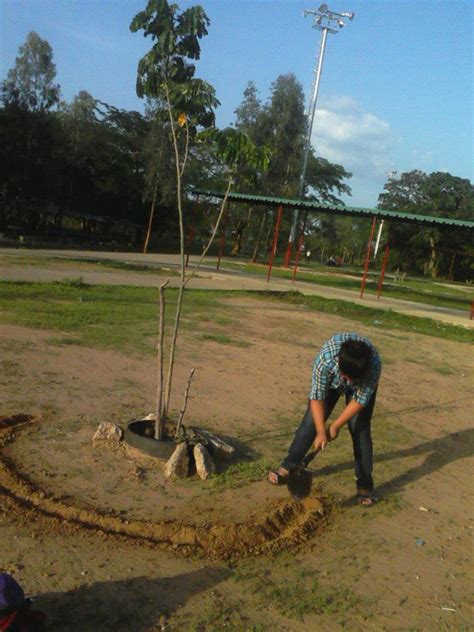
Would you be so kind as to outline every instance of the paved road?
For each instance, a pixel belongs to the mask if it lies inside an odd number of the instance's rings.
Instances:
[[[70,250],[34,250],[3,248],[0,252],[0,279],[5,280],[40,281],[57,281],[69,277],[82,277],[85,283],[94,284],[129,285],[156,287],[167,278],[166,269],[174,272],[179,269],[179,255],[80,251]],[[380,309],[388,309],[408,315],[427,317],[437,320],[470,328],[474,328],[474,320],[470,320],[468,311],[435,306],[382,296],[379,301],[374,295],[367,294],[361,300],[358,292],[300,281],[293,283],[288,279],[272,278],[268,283],[265,278],[240,271],[226,269],[223,261],[220,272],[215,269],[216,258],[207,258],[198,273],[189,283],[188,287],[192,288],[222,290],[251,290],[284,291],[296,290],[304,294],[336,299]],[[74,269],[74,263],[68,262],[61,265],[60,260],[65,258],[101,260],[105,259],[128,263],[155,266],[160,269],[155,273],[107,268],[100,270]],[[14,265],[14,257],[29,257],[45,257],[44,265],[36,263],[33,267],[23,264]],[[169,283],[171,287],[178,285],[180,279],[176,276],[169,276]],[[197,262],[198,257],[190,256],[190,268]],[[58,262],[53,265],[45,258],[57,258]],[[2,261],[2,255],[8,255],[9,262]]]

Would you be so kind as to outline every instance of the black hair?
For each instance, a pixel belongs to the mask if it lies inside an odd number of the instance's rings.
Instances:
[[[370,367],[372,355],[372,350],[365,342],[357,340],[346,340],[341,346],[338,357],[338,362],[341,372],[352,379],[361,379],[366,375]]]

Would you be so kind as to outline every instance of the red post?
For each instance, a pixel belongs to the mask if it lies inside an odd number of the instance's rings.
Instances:
[[[382,264],[381,272],[377,288],[377,297],[379,300],[381,292],[383,288],[383,283],[385,274],[386,266],[388,261],[389,251],[389,244],[387,244],[385,250],[383,259]]]
[[[295,263],[292,276],[292,282],[295,282],[298,266],[299,261],[301,254],[301,250],[304,240],[304,236],[306,225],[308,211],[306,211],[303,224],[302,230],[299,238],[297,252],[296,251]]]
[[[272,248],[268,265],[267,283],[270,279],[274,258],[276,252],[279,233],[283,209],[281,204],[278,209],[277,219],[276,222],[273,239]]]
[[[223,222],[221,232],[219,247],[218,261],[217,262],[216,269],[219,270],[220,268],[220,263],[224,252],[225,238],[227,220],[229,208],[229,201],[227,201],[226,206],[224,213]]]
[[[374,215],[372,222],[371,232],[370,237],[368,242],[366,259],[364,269],[362,281],[361,283],[360,298],[362,298],[364,293],[369,265],[373,238],[375,230],[376,221],[376,217]]]

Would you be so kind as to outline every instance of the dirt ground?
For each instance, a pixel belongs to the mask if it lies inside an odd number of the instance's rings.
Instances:
[[[295,507],[284,490],[251,476],[238,483],[235,466],[223,464],[215,480],[202,482],[195,478],[178,483],[166,481],[158,464],[128,451],[92,447],[91,438],[99,422],[106,420],[122,425],[153,410],[155,363],[153,356],[138,358],[114,352],[53,343],[56,334],[9,325],[1,325],[1,384],[3,415],[29,414],[34,420],[3,431],[1,452],[0,569],[12,572],[28,591],[39,595],[39,606],[46,612],[51,630],[78,631],[233,630],[466,630],[474,628],[470,586],[472,582],[472,483],[474,368],[472,349],[465,345],[424,336],[357,326],[357,331],[370,337],[380,350],[384,368],[374,420],[375,474],[380,502],[369,510],[355,506],[350,441],[346,431],[315,461],[316,479],[311,499]],[[180,342],[174,409],[179,409],[190,366],[197,367],[186,418],[232,439],[245,457],[240,473],[250,472],[253,463],[278,463],[305,408],[312,361],[321,343],[335,332],[355,330],[351,321],[261,299],[226,298],[246,347],[198,341],[186,332]],[[330,596],[315,607],[320,594]]]

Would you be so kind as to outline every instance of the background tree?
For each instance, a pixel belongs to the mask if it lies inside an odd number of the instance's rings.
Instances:
[[[37,112],[48,110],[54,105],[59,103],[60,91],[59,85],[55,84],[56,68],[53,62],[53,52],[49,43],[34,32],[30,32],[25,43],[19,48],[19,55],[16,59],[14,67],[8,72],[7,79],[2,82],[2,100],[4,104],[14,104],[22,108]]]
[[[142,149],[148,130],[147,120],[140,113],[123,111],[98,101],[83,90],[70,105],[64,103],[58,112],[33,112],[11,104],[0,108],[0,158],[4,166],[0,173],[0,184],[3,200],[0,212],[3,225],[14,224],[31,232],[46,231],[44,219],[49,208],[56,207],[55,227],[60,229],[64,213],[70,211],[91,216],[107,216],[114,220],[126,220],[141,224],[145,216],[142,198],[144,165]]]
[[[459,230],[413,226],[392,222],[389,226],[389,240],[392,250],[391,260],[393,265],[407,271],[429,274],[434,277],[454,275],[461,279],[465,278],[473,263],[474,246],[471,235]],[[415,170],[390,177],[384,187],[384,191],[379,196],[379,207],[388,210],[404,211],[409,213],[473,220],[474,216],[474,187],[468,180],[457,177],[445,172],[436,172],[429,175],[419,170]]]
[[[245,90],[241,104],[236,110],[235,128],[246,132],[257,146],[267,145],[271,151],[269,168],[263,177],[257,178],[247,170],[242,173],[236,184],[239,189],[245,192],[251,191],[257,194],[295,198],[298,192],[303,149],[307,123],[304,111],[304,95],[302,87],[293,74],[280,75],[272,84],[270,97],[264,105],[261,104],[255,84],[250,81]],[[306,197],[333,204],[341,203],[339,196],[343,194],[350,194],[350,188],[345,181],[352,176],[340,165],[334,164],[322,158],[316,158],[314,152],[310,149],[306,177]],[[246,243],[254,242],[252,259],[256,260],[262,243],[268,231],[268,219],[273,220],[275,211],[264,210],[252,214],[251,206],[245,214],[238,207],[234,207],[233,216],[233,253],[237,255],[243,242],[242,233],[246,228],[248,232]],[[291,219],[285,215],[283,219],[279,241],[284,242],[290,229]],[[321,219],[315,218],[308,225],[307,234],[318,231]]]
[[[168,116],[165,105],[157,99],[147,99],[146,115],[150,125],[150,130],[146,138],[143,148],[143,154],[145,161],[145,179],[146,187],[143,196],[150,204],[148,223],[142,252],[147,253],[155,218],[155,211],[159,206],[160,214],[160,227],[163,232],[172,223],[175,212],[175,175],[174,154],[168,120]]]
[[[258,91],[254,81],[249,81],[244,91],[242,103],[240,105],[235,111],[236,118],[235,121],[235,127],[245,133],[255,142],[257,142],[258,121],[262,111],[262,107],[260,99],[258,97]]]

